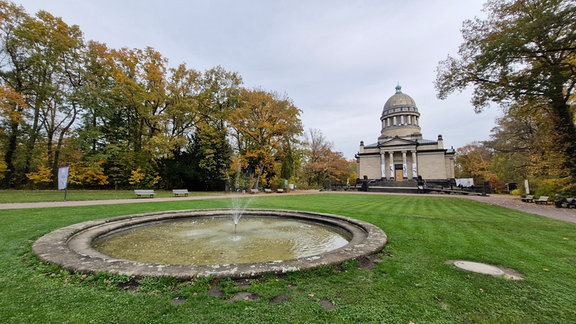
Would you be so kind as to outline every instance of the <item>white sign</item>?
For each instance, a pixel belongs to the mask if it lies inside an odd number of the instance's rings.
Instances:
[[[455,179],[457,187],[458,186],[466,187],[470,187],[474,186],[474,182],[473,178],[457,178]]]
[[[58,171],[58,190],[62,190],[67,189],[68,178],[69,172],[69,167],[67,166],[65,167],[60,167]]]

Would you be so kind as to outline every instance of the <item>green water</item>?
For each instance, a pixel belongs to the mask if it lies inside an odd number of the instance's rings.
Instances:
[[[315,223],[272,217],[247,217],[241,219],[236,229],[231,218],[192,218],[152,224],[129,229],[109,236],[101,240],[94,246],[96,250],[112,257],[140,262],[170,264],[195,264],[202,265],[211,264],[252,263],[300,258],[319,254],[339,248],[348,244],[348,238],[334,228]]]

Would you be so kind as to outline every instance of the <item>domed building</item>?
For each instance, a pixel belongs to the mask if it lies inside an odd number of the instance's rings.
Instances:
[[[369,180],[372,189],[389,187],[393,188],[406,187],[416,188],[418,178],[431,182],[446,182],[454,177],[454,149],[445,149],[442,135],[438,135],[437,140],[429,140],[422,137],[420,125],[420,114],[414,100],[408,95],[403,93],[399,84],[395,93],[386,101],[380,117],[381,125],[380,135],[376,143],[367,145],[361,140],[359,151],[356,156],[358,169],[358,176],[362,179]]]

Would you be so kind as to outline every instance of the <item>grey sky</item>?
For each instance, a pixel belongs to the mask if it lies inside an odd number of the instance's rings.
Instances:
[[[500,111],[495,106],[477,116],[469,102],[471,93],[455,94],[443,101],[436,99],[433,81],[437,64],[449,54],[455,55],[461,42],[460,29],[463,21],[481,15],[483,0],[418,0],[396,1],[389,0],[355,1],[336,0],[308,1],[253,0],[249,1],[215,0],[173,1],[169,0],[16,0],[32,15],[42,9],[62,18],[66,23],[79,25],[86,38],[105,43],[114,48],[143,48],[150,45],[167,58],[173,66],[184,62],[191,68],[203,70],[219,65],[242,76],[245,87],[256,87],[288,95],[303,112],[301,116],[305,129],[318,128],[330,142],[350,160],[357,151],[360,140],[374,143],[380,133],[380,116],[384,103],[394,92],[399,82],[403,91],[415,100],[421,114],[421,127],[425,138],[432,139],[442,133],[446,145],[458,148],[477,140],[486,140]]]

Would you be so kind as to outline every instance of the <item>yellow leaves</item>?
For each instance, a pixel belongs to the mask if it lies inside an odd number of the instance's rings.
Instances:
[[[294,137],[302,132],[301,122],[299,118],[300,110],[295,107],[288,98],[281,99],[277,94],[267,92],[260,90],[249,90],[243,89],[241,92],[241,104],[232,114],[230,118],[230,124],[245,140],[257,146],[269,146],[274,147],[278,146],[281,139],[285,137]]]
[[[131,171],[131,176],[128,180],[129,184],[134,185],[147,186],[154,186],[158,184],[162,179],[160,176],[151,174],[147,174],[146,171],[142,170],[140,167],[136,169]]]
[[[146,173],[142,172],[141,168],[137,168],[136,170],[132,170],[131,172],[131,176],[128,180],[129,184],[133,185],[137,185],[138,184],[144,179]]]
[[[152,185],[156,185],[160,182],[162,178],[160,176],[156,176],[152,179],[151,183]]]
[[[162,134],[160,134],[151,137],[145,144],[145,150],[153,154],[157,158],[168,158],[172,157],[173,149],[184,146],[187,142],[187,139],[183,136],[170,137]]]
[[[456,155],[457,177],[473,177],[478,181],[488,181],[496,178],[495,174],[492,170],[492,164],[493,152],[480,143],[475,142],[459,149]]]
[[[295,142],[295,138],[303,132],[299,116],[301,111],[295,107],[289,98],[280,98],[277,94],[259,90],[242,89],[240,93],[240,102],[229,118],[229,125],[235,132],[237,149],[242,158],[251,168],[250,172],[257,179],[257,183],[268,184],[276,175],[277,169],[275,161],[282,158],[283,147],[288,143]]]
[[[52,169],[44,166],[41,166],[38,171],[34,172],[26,173],[26,177],[35,184],[46,184],[51,182],[52,180]]]
[[[8,170],[6,163],[4,161],[0,161],[0,180],[4,178],[5,176],[5,174]]]
[[[70,165],[69,178],[69,183],[76,185],[104,185],[109,184],[107,175],[106,177],[101,166],[104,161],[99,161],[94,163],[84,162],[74,163]]]

